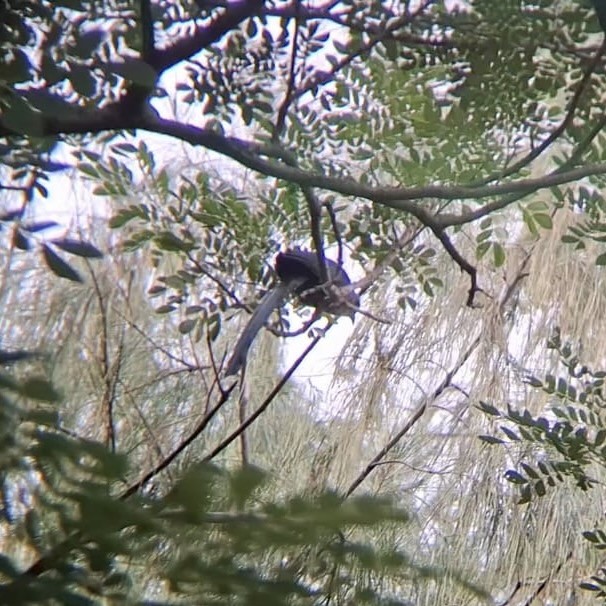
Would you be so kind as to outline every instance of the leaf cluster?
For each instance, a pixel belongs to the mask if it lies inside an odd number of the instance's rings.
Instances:
[[[397,528],[408,524],[408,514],[386,498],[362,496],[345,500],[333,492],[294,496],[284,500],[268,499],[265,489],[272,477],[252,465],[230,470],[206,463],[190,465],[176,481],[158,493],[121,498],[120,488],[128,474],[128,457],[64,430],[55,408],[59,395],[47,380],[35,377],[18,380],[5,373],[0,376],[0,399],[1,525],[12,538],[3,542],[0,558],[0,598],[3,604],[46,603],[51,600],[67,604],[85,605],[108,599],[115,603],[141,603],[147,587],[165,584],[159,602],[251,604],[310,604],[322,599],[369,604],[404,604],[395,593],[386,592],[372,579],[390,577],[397,586],[398,579],[437,579],[448,571],[415,564],[413,558],[392,546],[375,544],[368,538],[381,527]],[[480,592],[459,579],[471,592]]]
[[[504,409],[482,401],[477,407],[496,422],[504,438],[494,435],[483,435],[479,438],[488,444],[504,446],[518,444],[526,446],[525,453],[517,468],[506,470],[505,479],[519,490],[519,505],[526,504],[571,480],[577,489],[587,491],[601,484],[606,462],[606,401],[604,395],[606,371],[590,369],[587,365],[581,363],[571,343],[562,340],[560,332],[556,329],[547,346],[556,353],[563,371],[561,375],[548,374],[541,378],[531,375],[527,375],[527,383],[534,389],[540,390],[549,396],[550,404],[547,410],[541,415],[532,414],[529,410],[518,410],[509,405]],[[584,582],[581,586],[603,598],[606,594],[603,589],[605,585],[602,571],[592,578],[592,582]],[[598,528],[593,531],[584,531],[583,535],[595,549],[605,549],[604,532]]]

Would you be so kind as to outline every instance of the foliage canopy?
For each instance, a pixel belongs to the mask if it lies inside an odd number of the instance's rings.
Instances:
[[[435,566],[401,548],[400,537],[409,532],[412,516],[390,498],[352,495],[402,446],[401,440],[427,409],[426,403],[367,460],[357,461],[353,474],[317,481],[320,469],[337,459],[329,430],[317,413],[295,405],[286,412],[309,433],[309,483],[294,476],[288,488],[255,464],[270,459],[264,433],[250,433],[250,425],[285,388],[282,380],[255,412],[247,411],[247,389],[240,394],[237,428],[222,406],[235,400],[236,387],[221,380],[221,350],[233,335],[233,316],[252,307],[274,280],[270,259],[283,246],[304,245],[354,265],[375,327],[359,338],[354,363],[338,366],[337,383],[365,371],[362,353],[373,353],[377,410],[391,391],[385,373],[418,310],[431,310],[437,298],[457,289],[465,278],[463,303],[472,308],[484,304],[485,284],[517,258],[513,240],[534,249],[567,211],[575,215],[557,241],[592,264],[604,265],[606,138],[605,1],[577,2],[573,0],[436,2],[219,0],[5,1],[0,10],[0,185],[7,202],[0,215],[9,270],[14,256],[35,252],[53,276],[73,282],[91,281],[102,327],[95,347],[41,356],[35,339],[52,342],[57,329],[5,329],[0,348],[0,379],[2,532],[16,538],[0,557],[2,603],[54,601],[67,604],[173,600],[194,603],[292,604],[305,603],[403,604],[421,592],[429,604],[441,582],[479,600],[487,595],[458,570],[467,566]],[[524,375],[532,387],[572,405],[548,408],[558,419],[484,401],[477,406],[487,415],[503,421],[504,436],[483,436],[495,449],[510,441],[530,443],[541,456],[507,472],[506,479],[522,489],[521,503],[533,502],[570,476],[583,491],[594,485],[587,466],[603,465],[606,434],[597,402],[603,376],[593,371],[578,372],[559,336],[551,341],[574,380]],[[57,223],[36,216],[36,204],[44,197],[61,206],[57,185],[67,174],[85,180],[98,200],[107,200],[121,249],[111,252],[147,275],[134,287],[125,267],[103,284],[97,274],[104,247],[83,237],[56,235]],[[60,404],[59,387],[68,401],[86,379],[81,376],[54,384],[44,375],[60,375],[61,357],[85,362],[102,412],[102,428],[84,422],[86,413]],[[145,288],[172,337],[159,346],[159,329],[135,314],[135,287]],[[201,399],[207,404],[192,426],[169,430],[160,423],[167,400],[185,417]],[[405,326],[384,352],[374,329],[390,313]],[[529,255],[501,296],[488,291],[503,318],[519,280],[523,280]],[[192,364],[172,350],[186,339],[208,347]],[[172,376],[199,373],[203,398]],[[66,316],[91,305],[71,290]],[[433,551],[432,529],[421,530],[422,557]],[[591,529],[584,536],[599,549],[606,543],[602,530]],[[604,598],[601,572],[584,588]],[[481,341],[452,350],[466,361]],[[398,501],[409,493],[398,479],[389,492]],[[453,371],[431,392],[437,397],[452,385]],[[291,317],[285,310],[273,332],[288,330]],[[355,422],[381,425],[376,410]],[[82,344],[96,331],[92,322],[81,333]],[[153,435],[157,426],[169,431],[166,443]],[[239,464],[228,457],[240,440]],[[354,419],[337,420],[345,435]],[[24,301],[31,281],[16,287]],[[3,278],[1,296],[8,302],[8,280]],[[307,352],[323,339],[318,331]],[[128,329],[142,340],[129,342]]]

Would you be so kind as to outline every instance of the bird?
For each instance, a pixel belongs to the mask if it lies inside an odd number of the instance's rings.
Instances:
[[[337,294],[324,283],[317,254],[313,251],[297,248],[278,253],[275,260],[275,269],[279,281],[265,296],[254,311],[238,340],[226,368],[226,377],[235,374],[245,365],[248,352],[258,332],[266,323],[274,309],[279,308],[292,293],[296,294],[304,305],[312,306],[319,312],[327,312],[341,316],[348,316],[353,320],[356,310],[359,306],[359,297],[352,288]],[[326,268],[330,284],[337,287],[346,287],[351,285],[351,280],[343,268],[336,262],[326,258]]]

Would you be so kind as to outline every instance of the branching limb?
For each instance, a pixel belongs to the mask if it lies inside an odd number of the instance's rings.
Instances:
[[[221,392],[219,399],[215,405],[187,437],[158,464],[152,469],[144,475],[141,479],[134,483],[120,495],[120,499],[127,499],[136,493],[158,474],[165,469],[190,445],[199,437],[219,410],[227,401],[237,382],[234,382],[231,386]]]
[[[293,94],[295,87],[296,61],[298,49],[298,43],[300,24],[298,17],[300,6],[300,0],[295,0],[295,10],[294,12],[295,26],[290,54],[290,62],[287,86],[283,101],[279,108],[272,136],[272,141],[277,142],[285,127],[286,117],[293,98]],[[284,27],[289,27],[287,22]]]
[[[417,202],[426,198],[445,200],[478,199],[516,193],[526,195],[542,189],[565,184],[591,176],[606,174],[606,163],[596,163],[560,172],[554,172],[538,178],[523,179],[500,184],[475,187],[464,185],[429,185],[413,187],[375,187],[360,183],[350,178],[342,178],[304,170],[258,155],[264,148],[253,143],[221,135],[216,132],[149,115],[142,120],[140,127],[148,131],[171,136],[195,145],[200,145],[233,159],[252,170],[307,187],[314,187],[372,201],[410,214],[429,227],[445,228],[472,222],[491,212],[504,208],[508,203],[500,200],[476,210],[456,214],[445,214],[435,217]]]
[[[197,146],[201,146],[230,158],[255,171],[307,187],[314,187],[372,201],[410,214],[429,227],[445,228],[472,222],[511,203],[502,199],[472,211],[434,216],[419,204],[419,200],[430,198],[444,200],[455,200],[476,199],[514,194],[526,195],[539,190],[580,180],[587,177],[606,174],[606,163],[595,163],[563,171],[555,171],[542,177],[525,179],[499,184],[474,187],[467,185],[431,185],[412,187],[375,187],[360,183],[350,178],[342,178],[304,170],[260,155],[272,147],[259,145],[253,142],[225,136],[211,130],[161,118],[151,110],[135,116],[122,113],[123,107],[118,103],[90,112],[82,110],[70,118],[47,120],[43,134],[81,134],[138,128],[159,134],[164,134]],[[11,131],[0,125],[0,136],[9,135]]]
[[[482,335],[478,334],[468,346],[437,387],[414,412],[412,416],[407,422],[394,436],[373,458],[352,483],[345,494],[345,498],[351,495],[385,458],[386,456],[411,429],[424,414],[430,403],[435,401],[447,388],[454,387],[453,381],[456,375],[463,367],[470,358],[481,342]],[[517,283],[527,275],[527,267],[533,252],[528,252],[518,267],[518,270],[500,300],[497,308],[502,314],[507,303],[516,291]]]
[[[470,307],[474,307],[474,302],[475,294],[483,290],[477,286],[477,269],[466,260],[458,251],[443,228],[439,229],[432,228],[433,233],[450,256],[460,268],[470,276],[471,283],[466,304]]]

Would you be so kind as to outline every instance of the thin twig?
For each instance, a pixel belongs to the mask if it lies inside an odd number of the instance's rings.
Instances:
[[[223,451],[247,429],[269,406],[295,371],[320,341],[324,335],[315,337],[284,375],[259,407],[243,422],[230,434],[223,440],[207,455],[203,459],[203,461],[210,461]]]
[[[216,404],[187,437],[174,449],[157,465],[121,494],[119,498],[123,500],[128,498],[136,493],[152,479],[165,469],[190,445],[198,438],[219,410],[227,401],[231,393],[237,384],[235,381],[231,386],[224,390]]]

